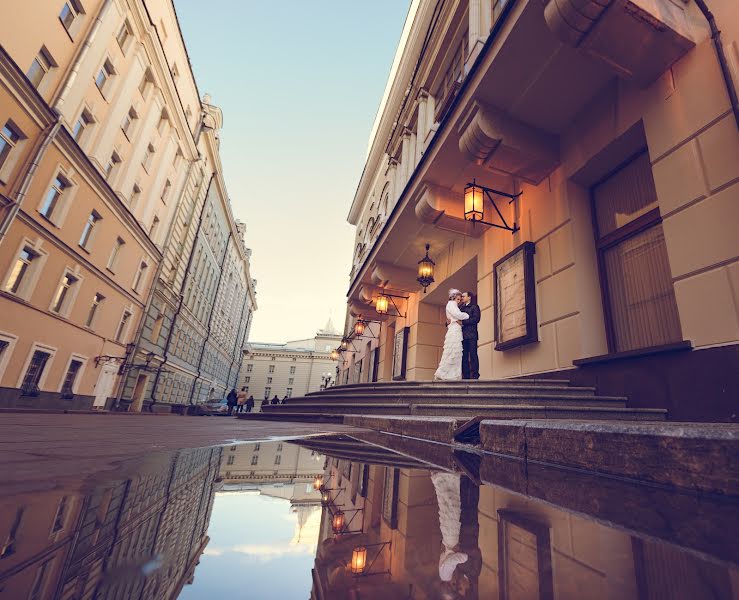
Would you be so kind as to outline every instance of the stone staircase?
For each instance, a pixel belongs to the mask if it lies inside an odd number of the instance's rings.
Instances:
[[[260,413],[240,414],[241,418],[254,419],[308,421],[341,421],[344,415],[401,415],[424,416],[479,417],[491,419],[563,419],[641,421],[661,421],[666,419],[666,410],[660,409],[627,408],[627,398],[623,397],[597,395],[594,387],[571,387],[567,381],[551,379],[520,379],[516,380],[488,380],[445,382],[415,381],[411,382],[387,382],[343,385],[289,399],[281,405],[263,405]]]

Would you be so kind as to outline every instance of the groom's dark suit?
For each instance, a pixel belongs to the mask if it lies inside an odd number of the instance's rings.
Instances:
[[[468,314],[470,318],[460,322],[462,326],[463,342],[462,373],[463,379],[479,379],[479,363],[477,347],[478,341],[478,325],[481,315],[479,305],[472,303],[460,306],[460,310]]]

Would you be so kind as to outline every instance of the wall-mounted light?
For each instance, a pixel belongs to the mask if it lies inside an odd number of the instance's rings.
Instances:
[[[377,299],[375,303],[375,309],[378,314],[387,314],[389,309],[390,298],[382,293]]]
[[[356,576],[362,576],[384,574],[390,573],[388,570],[373,573],[372,568],[382,553],[385,548],[390,548],[391,543],[389,541],[375,544],[370,544],[362,546],[358,546],[353,549],[351,557],[350,566],[351,573]],[[371,550],[372,557],[368,551]]]
[[[506,230],[514,233],[520,229],[515,222],[510,227],[496,203],[493,195],[505,197],[509,199],[509,204],[518,198],[523,193],[511,194],[483,186],[477,184],[474,178],[472,182],[467,184],[464,191],[464,219],[474,224],[478,223]],[[484,198],[487,197],[498,215],[502,224],[491,223],[484,220]]]
[[[340,354],[338,349],[332,349],[330,355],[332,360],[338,360],[339,358],[339,354]]]
[[[325,489],[322,492],[321,500],[321,504],[325,506],[326,506],[330,503],[331,497],[329,490]]]
[[[349,346],[349,340],[347,337],[343,337],[340,346],[341,351],[345,351],[348,350]]]
[[[351,572],[356,575],[362,575],[365,569],[367,562],[367,548],[363,546],[353,548],[351,560]]]
[[[357,337],[361,336],[364,334],[367,322],[360,318],[355,322],[354,328],[354,332]]]
[[[339,534],[343,531],[345,524],[345,515],[343,511],[338,511],[333,515],[332,522],[332,529],[335,534]]]
[[[314,479],[313,486],[314,490],[319,490],[323,484],[323,478],[322,476],[318,476]]]
[[[430,244],[427,243],[425,247],[426,249],[426,254],[418,263],[418,275],[417,279],[423,288],[425,294],[428,286],[432,284],[435,281],[434,276],[434,270],[435,262],[430,258],[429,254]]]

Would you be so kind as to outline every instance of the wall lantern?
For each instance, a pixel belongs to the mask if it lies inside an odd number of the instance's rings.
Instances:
[[[322,493],[321,500],[321,504],[325,506],[326,506],[330,503],[331,497],[329,490],[325,489]]]
[[[361,575],[364,571],[366,567],[367,561],[367,548],[363,546],[358,546],[353,549],[351,560],[351,573],[357,575]]]
[[[343,511],[337,511],[334,515],[332,521],[332,529],[335,534],[339,534],[343,531],[345,524],[345,515]]]
[[[425,294],[427,290],[425,289],[435,281],[434,276],[434,269],[435,263],[429,256],[430,245],[427,243],[425,247],[426,249],[426,254],[418,263],[418,275],[417,279],[423,288]]]
[[[348,338],[344,337],[341,342],[340,347],[341,352],[348,350],[349,345],[349,341]]]
[[[359,318],[355,323],[354,330],[355,335],[359,337],[363,335],[365,331],[366,325],[366,321],[362,320],[364,319]]]
[[[515,222],[510,227],[497,205],[493,196],[501,196],[509,199],[509,204],[521,196],[522,192],[515,194],[511,194],[482,186],[477,184],[474,178],[472,182],[467,184],[464,191],[464,216],[465,220],[473,223],[473,226],[478,223],[506,230],[514,233],[520,229]],[[484,202],[486,196],[495,210],[502,224],[491,223],[484,220]]]
[[[375,305],[375,309],[378,314],[387,314],[389,309],[390,298],[382,293],[377,299]]]
[[[339,350],[337,349],[332,349],[330,355],[332,360],[338,360],[339,358]]]
[[[317,476],[314,480],[313,485],[314,490],[319,490],[323,484],[323,479],[321,476]]]

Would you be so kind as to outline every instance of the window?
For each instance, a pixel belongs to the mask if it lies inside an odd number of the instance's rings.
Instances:
[[[244,383],[250,383],[250,376],[246,376],[244,379]]]
[[[153,160],[153,156],[155,152],[154,146],[150,143],[147,147],[142,162],[142,164],[147,171],[148,172],[151,166]]]
[[[260,450],[261,443],[255,443],[254,446],[254,451],[256,452]]]
[[[143,98],[146,94],[147,89],[149,84],[153,82],[153,76],[150,70],[148,68],[143,76],[138,88],[139,91]]]
[[[290,369],[290,373],[291,375],[295,374],[296,370],[296,366],[291,366]]]
[[[610,352],[619,352],[682,341],[682,334],[652,172],[648,154],[644,152],[593,188],[593,199],[598,255],[604,294],[607,333]]]
[[[0,170],[3,167],[12,151],[17,144],[23,137],[19,131],[10,120],[9,122],[8,120],[0,132]]]
[[[106,59],[96,77],[95,80],[96,85],[100,92],[104,94],[109,87],[111,81],[115,74],[115,70],[110,60]]]
[[[161,196],[161,200],[166,203],[166,201],[168,197],[172,187],[171,183],[169,179],[167,179],[164,186]]]
[[[280,465],[281,463],[281,454],[280,456],[279,454],[275,456],[274,463],[276,465]]]
[[[21,386],[22,395],[38,395],[39,391],[38,386],[43,374],[46,365],[51,356],[50,352],[46,352],[39,350],[35,350],[30,363],[24,376]]]
[[[67,508],[68,500],[67,496],[63,496],[60,500],[58,504],[57,510],[55,515],[52,527],[51,533],[56,533],[60,531],[64,528],[66,519]]]
[[[251,465],[257,465],[259,456],[257,455],[253,455],[251,461]]]
[[[28,273],[29,268],[31,264],[38,256],[31,248],[26,246],[21,251],[14,265],[9,278],[5,286],[5,290],[14,294],[18,294],[25,279]]]
[[[294,378],[289,378],[288,383],[288,385],[293,385],[294,381]]]
[[[235,456],[233,455],[229,455],[227,458],[227,465],[233,465],[235,460]]]
[[[286,390],[286,395],[289,399],[290,398],[292,397],[293,389],[294,388],[288,387]]]
[[[266,400],[270,395],[271,393],[271,387],[265,387],[265,388],[264,396]]]
[[[178,145],[178,147],[173,160],[173,166],[176,170],[179,164],[179,163],[183,156],[181,148]]]
[[[148,265],[145,261],[141,261],[135,277],[134,282],[132,289],[138,293],[140,290],[142,284],[145,279],[146,273],[148,269]]]
[[[85,324],[88,327],[92,327],[93,323],[99,307],[105,298],[102,294],[96,293],[93,298],[92,304],[91,304]]]
[[[158,343],[162,328],[163,327],[164,315],[160,313],[155,319],[152,328],[151,338],[151,342],[155,344]]]
[[[271,377],[267,377],[267,379],[266,383],[268,384],[272,384],[273,378]]]
[[[47,574],[49,566],[53,559],[49,559],[41,564],[38,569],[29,595],[27,600],[41,600],[44,596],[47,580]]]
[[[116,331],[115,338],[115,342],[121,342],[125,335],[127,329],[127,325],[129,320],[132,315],[131,311],[125,310],[122,315]]]
[[[111,177],[116,171],[121,162],[121,158],[119,154],[115,151],[113,151],[109,160],[105,168],[105,175],[107,179],[110,179]]]
[[[50,71],[56,65],[47,49],[43,46],[36,57],[33,61],[26,75],[27,77],[34,87],[38,89],[44,79]]]
[[[270,365],[268,371],[270,373],[274,373],[275,369],[275,365]]]
[[[93,124],[94,120],[91,114],[87,109],[84,108],[73,128],[73,137],[78,143],[82,140],[85,133]]]
[[[132,106],[125,115],[121,124],[121,128],[126,137],[130,139],[132,133],[134,128],[135,122],[138,118],[138,115],[135,109]]]
[[[121,251],[125,244],[125,241],[119,237],[118,237],[115,242],[107,265],[107,269],[113,272],[115,268],[117,261]]]
[[[70,35],[72,27],[79,16],[84,13],[81,6],[77,0],[67,0],[63,5],[59,17],[60,21]]]
[[[15,553],[15,545],[17,540],[17,536],[25,509],[26,508],[22,506],[16,509],[14,520],[6,540],[0,549],[0,559],[2,559],[12,555]]]
[[[78,281],[78,279],[67,272],[63,277],[52,300],[51,310],[56,313],[61,313],[65,305],[66,301],[70,295],[70,291]]]
[[[78,245],[84,249],[87,249],[92,239],[94,231],[96,226],[102,218],[96,211],[92,211],[85,224]]]
[[[149,235],[150,238],[153,238],[157,231],[160,222],[159,218],[155,215],[150,226]]]
[[[281,452],[283,449],[283,444],[278,442],[276,450],[277,452]]]
[[[132,188],[131,197],[130,195],[129,204],[133,210],[137,204],[141,194],[141,189],[138,184],[134,184]]]
[[[160,115],[160,118],[157,127],[158,132],[162,135],[164,134],[164,131],[169,122],[169,116],[167,110],[163,109]]]
[[[116,37],[118,43],[122,51],[125,53],[130,39],[132,35],[131,25],[126,20],[121,27]]]
[[[53,181],[41,206],[40,213],[46,218],[51,219],[62,198],[64,193],[70,186],[69,182],[62,175],[58,175]]]
[[[172,76],[175,82],[176,84],[179,78],[179,70],[176,64],[173,64],[171,71]]]
[[[73,359],[70,363],[62,384],[61,393],[63,398],[71,398],[74,394],[74,385],[78,374],[83,364],[83,362],[79,360]]]
[[[253,372],[253,366],[255,366],[251,363],[249,363],[248,365],[247,363],[247,367],[246,371],[250,373]]]

